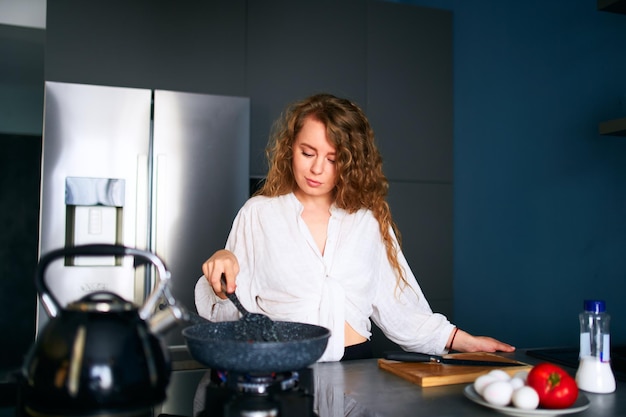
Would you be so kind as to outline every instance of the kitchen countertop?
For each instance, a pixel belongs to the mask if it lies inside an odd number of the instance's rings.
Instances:
[[[397,417],[423,415],[434,417],[493,416],[504,415],[475,403],[464,397],[463,390],[467,384],[460,384],[423,388],[379,368],[376,359],[345,362],[318,363],[313,365],[316,382],[316,399],[318,404],[320,417],[337,417],[350,412],[350,416],[384,416]],[[158,411],[162,413],[193,416],[193,400],[197,386],[206,372],[203,368],[174,371],[168,391],[168,399]],[[589,417],[626,416],[626,382],[617,381],[617,391],[611,394],[599,394],[583,393],[591,403],[589,409],[571,416]],[[515,354],[502,354],[530,364],[538,363],[540,361],[525,354],[525,350],[518,350]],[[573,376],[576,369],[566,368]]]
[[[422,388],[378,367],[377,359],[359,360],[360,361],[319,363],[312,365],[316,382],[316,401],[318,405],[320,417],[338,417],[349,413],[350,417],[365,416],[382,416],[399,417],[421,415],[432,417],[461,417],[465,416],[488,417],[504,415],[475,403],[464,397],[463,390],[467,384],[460,384]],[[154,415],[167,414],[192,417],[195,393],[208,371],[179,351],[173,357],[173,365],[174,369],[168,389],[168,400],[154,410]],[[589,400],[591,404],[587,410],[571,415],[577,417],[591,417],[626,416],[626,382],[617,381],[617,390],[611,394],[599,394],[583,393]],[[540,361],[527,355],[525,350],[521,349],[515,353],[502,355],[531,364],[535,364]],[[16,415],[13,407],[0,407],[0,417]],[[564,367],[573,375],[576,369]]]

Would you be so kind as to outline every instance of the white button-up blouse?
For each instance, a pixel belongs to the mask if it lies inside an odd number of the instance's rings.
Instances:
[[[449,336],[454,326],[441,314],[433,313],[401,251],[397,255],[410,286],[402,288],[396,284],[396,275],[388,259],[377,221],[369,210],[362,209],[352,214],[333,206],[328,226],[325,250],[322,256],[301,215],[303,208],[294,193],[278,197],[254,197],[248,200],[236,217],[225,248],[233,252],[239,261],[240,271],[236,279],[237,294],[244,306],[251,311],[263,313],[276,320],[307,323],[328,327],[332,332],[326,351],[319,361],[336,361],[342,358],[344,351],[344,322],[348,323],[356,332],[368,338],[372,335],[370,318],[378,325],[388,338],[406,350],[427,353],[443,353]],[[199,278],[195,290],[195,302],[199,314],[213,321],[234,320],[239,316],[232,302],[217,298],[204,276]]]

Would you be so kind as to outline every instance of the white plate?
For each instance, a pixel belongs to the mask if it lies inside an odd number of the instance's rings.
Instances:
[[[464,388],[464,394],[467,398],[476,403],[508,415],[521,417],[538,416],[554,416],[577,413],[589,408],[590,403],[586,396],[580,392],[576,401],[571,407],[563,409],[538,409],[526,410],[510,406],[501,406],[493,405],[485,401],[475,390],[472,383]]]

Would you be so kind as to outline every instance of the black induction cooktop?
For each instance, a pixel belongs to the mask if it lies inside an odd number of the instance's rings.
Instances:
[[[579,347],[564,347],[560,348],[554,348],[532,349],[527,350],[526,354],[532,357],[572,368],[577,368],[579,361]],[[616,379],[626,382],[626,345],[611,346],[611,366]]]

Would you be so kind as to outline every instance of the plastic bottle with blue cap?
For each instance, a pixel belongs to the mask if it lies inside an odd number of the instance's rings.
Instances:
[[[579,315],[580,325],[580,344],[579,365],[576,375],[576,381],[579,389],[594,393],[610,393],[615,391],[616,385],[610,362],[610,316],[606,311],[606,303],[602,300],[584,300],[584,311]]]

